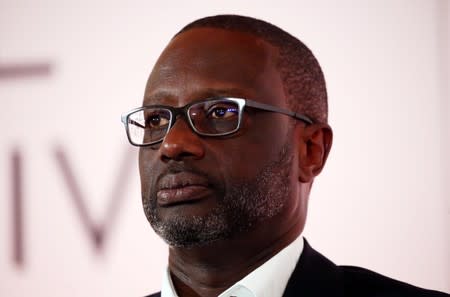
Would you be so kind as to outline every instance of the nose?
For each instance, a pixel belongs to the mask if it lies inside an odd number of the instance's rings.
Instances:
[[[166,135],[160,147],[160,158],[164,161],[174,160],[179,161],[185,158],[202,159],[205,153],[205,152],[203,143],[199,135],[194,132],[186,121],[186,119],[182,117],[177,119],[175,123]]]

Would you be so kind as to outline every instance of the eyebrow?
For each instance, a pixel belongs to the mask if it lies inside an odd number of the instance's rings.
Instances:
[[[249,98],[248,94],[243,90],[239,88],[229,87],[231,88],[204,88],[194,92],[190,97],[192,97],[196,100],[200,100],[217,97],[228,97]],[[157,104],[162,102],[166,105],[177,105],[177,96],[172,92],[166,90],[162,90],[144,97],[144,105]]]
[[[244,97],[244,98],[248,97],[248,94],[244,94],[246,93],[241,89],[237,88],[223,88],[219,89],[215,88],[208,88],[201,90],[198,97],[201,97],[198,99],[205,99],[211,97]]]
[[[156,103],[159,103],[164,100],[165,101],[170,101],[174,103],[175,103],[175,97],[172,92],[164,90],[162,90],[147,96],[148,95],[144,96],[143,105],[148,105]],[[148,102],[150,101],[151,103]]]

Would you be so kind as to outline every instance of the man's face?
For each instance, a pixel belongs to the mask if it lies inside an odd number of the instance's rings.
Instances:
[[[283,217],[291,213],[296,196],[292,187],[296,182],[294,144],[292,140],[293,120],[286,116],[274,113],[257,111],[249,109],[244,113],[242,127],[236,134],[223,137],[206,137],[197,135],[192,131],[184,117],[179,117],[161,144],[151,147],[145,147],[140,150],[139,161],[143,204],[147,218],[157,233],[172,246],[195,246],[218,240],[224,240],[238,236],[259,226],[266,226],[268,231],[281,232],[284,227]],[[281,107],[286,107],[284,89],[276,66],[277,50],[264,41],[248,34],[217,29],[202,28],[190,30],[179,35],[171,41],[158,60],[148,80],[143,105],[167,105],[179,107],[198,100],[223,96],[245,98]]]

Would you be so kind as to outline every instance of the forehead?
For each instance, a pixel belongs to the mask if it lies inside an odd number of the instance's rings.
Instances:
[[[282,85],[276,65],[278,54],[278,50],[263,40],[247,33],[238,32],[212,28],[196,28],[187,31],[177,36],[170,42],[157,61],[147,83],[144,104],[150,104],[159,103],[177,105],[182,105],[196,99],[202,99],[214,96],[229,96],[259,98],[263,101],[265,96],[269,97],[280,91]]]

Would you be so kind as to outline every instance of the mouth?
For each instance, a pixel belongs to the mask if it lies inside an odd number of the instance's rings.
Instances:
[[[174,174],[169,174],[162,177],[158,184],[158,190],[156,194],[158,205],[164,207],[174,206],[182,204],[191,204],[204,199],[211,194],[212,190],[206,178],[198,175],[187,172],[181,172]]]

